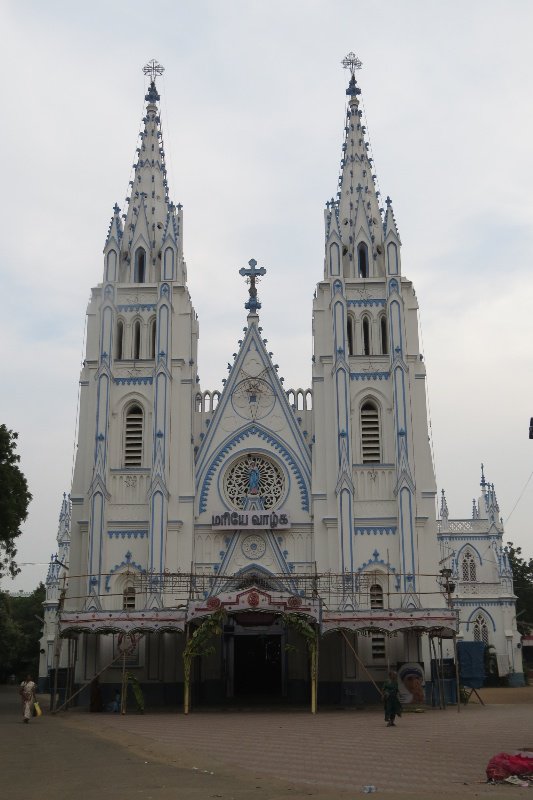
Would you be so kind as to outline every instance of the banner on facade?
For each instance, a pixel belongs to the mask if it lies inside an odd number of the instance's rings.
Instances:
[[[290,527],[290,522],[289,515],[283,512],[260,512],[228,512],[212,515],[212,526],[213,530],[221,530],[236,529],[240,530],[271,529],[286,529]]]

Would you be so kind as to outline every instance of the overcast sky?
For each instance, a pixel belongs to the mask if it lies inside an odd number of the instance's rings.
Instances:
[[[532,332],[533,300],[533,114],[531,96],[532,2],[455,1],[263,0],[144,2],[129,0],[78,2],[3,0],[0,12],[3,52],[1,237],[0,422],[19,432],[21,463],[34,498],[19,546],[22,575],[2,585],[10,590],[31,589],[43,578],[55,541],[61,497],[70,487],[85,314],[90,288],[102,280],[102,251],[114,201],[124,208],[144,105],[144,63],[156,57],[167,69],[159,85],[171,199],[184,205],[184,238],[190,290],[200,322],[200,375],[203,388],[219,388],[245,323],[246,288],[237,272],[252,256],[269,271],[259,287],[262,325],[287,387],[311,384],[311,296],[323,270],[323,203],[336,193],[344,122],[346,75],[339,62],[352,49],[364,63],[358,78],[381,193],[391,195],[402,240],[403,273],[414,282],[420,306],[438,488],[445,487],[451,517],[470,517],[472,498],[479,493],[480,461],[496,488],[504,521],[508,518],[533,469],[533,443],[527,439],[528,419],[533,415]],[[506,536],[533,557],[531,534],[532,480],[506,526]]]

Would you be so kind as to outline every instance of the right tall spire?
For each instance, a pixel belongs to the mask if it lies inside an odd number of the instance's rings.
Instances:
[[[366,130],[362,122],[362,112],[359,107],[359,97],[362,91],[357,84],[355,73],[363,65],[352,51],[340,63],[350,71],[350,79],[346,93],[348,97],[337,198],[328,203],[326,218],[326,235],[336,228],[342,243],[342,261],[344,277],[357,278],[385,276],[384,239],[384,226],[376,186],[376,177],[373,171],[373,161],[368,152],[369,145],[365,137]]]

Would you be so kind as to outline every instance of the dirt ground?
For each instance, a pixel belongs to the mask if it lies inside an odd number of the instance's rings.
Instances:
[[[55,716],[48,714],[23,726],[16,687],[0,687],[0,749],[2,769],[0,799],[27,800],[53,798],[57,800],[99,800],[103,797],[113,800],[198,800],[211,797],[226,800],[326,800],[362,797],[364,784],[372,783],[392,800],[420,800],[424,798],[507,798],[521,789],[510,786],[493,786],[485,783],[484,767],[492,754],[533,745],[533,688],[480,690],[486,706],[473,703],[457,714],[456,707],[417,714],[404,714],[396,729],[385,729],[379,709],[362,712],[325,711],[313,717],[304,711],[198,712],[187,717],[177,713],[129,714],[90,714],[77,710]]]

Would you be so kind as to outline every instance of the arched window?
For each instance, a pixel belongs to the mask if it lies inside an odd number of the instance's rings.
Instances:
[[[374,584],[370,586],[369,594],[370,592],[370,605],[371,609],[376,608],[380,609],[384,607],[383,592],[383,587],[379,584]]]
[[[143,426],[144,428],[143,409],[137,404],[130,406],[126,414],[125,421],[124,446],[124,467],[137,467],[142,465],[143,447]]]
[[[150,350],[149,357],[153,359],[156,357],[156,321],[155,319],[151,322],[150,329]]]
[[[347,321],[347,333],[348,355],[354,355],[354,321],[353,316],[349,313]]]
[[[198,413],[203,411],[203,400],[202,395],[201,393],[197,393],[195,399],[195,409]]]
[[[370,322],[369,317],[365,316],[362,321],[362,351],[363,355],[370,355]]]
[[[357,248],[358,262],[358,271],[359,277],[364,278],[369,278],[369,271],[368,250],[367,246],[364,242],[360,242]]]
[[[476,565],[475,560],[471,552],[467,550],[464,555],[462,562],[462,580],[469,582],[475,582],[477,579],[476,569]]]
[[[486,645],[490,644],[489,643],[489,635],[487,623],[482,613],[479,613],[476,618],[474,622],[473,629],[473,633],[474,641],[482,642]]]
[[[123,357],[123,350],[124,328],[124,324],[120,319],[117,323],[115,345],[115,359],[120,361]]]
[[[135,254],[134,277],[134,283],[144,283],[146,278],[146,253],[143,247],[138,247]]]
[[[117,254],[115,250],[110,250],[107,256],[106,263],[106,280],[111,281],[116,281],[116,270]]]
[[[140,321],[137,320],[133,326],[133,351],[132,355],[134,360],[138,360],[140,357],[141,335],[141,326]]]
[[[380,348],[382,354],[388,354],[388,341],[387,320],[385,315],[380,316]]]
[[[136,608],[136,589],[132,586],[126,586],[123,591],[123,610],[131,610]]]
[[[381,463],[381,446],[379,409],[373,401],[366,401],[361,407],[360,417],[361,425],[361,454],[363,463]]]

